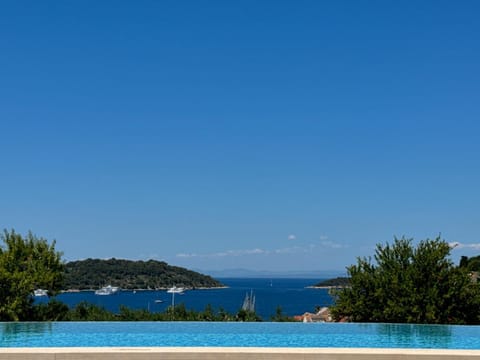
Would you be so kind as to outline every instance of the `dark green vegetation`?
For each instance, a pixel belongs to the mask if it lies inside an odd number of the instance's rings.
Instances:
[[[55,241],[50,246],[45,239],[37,237],[30,233],[24,238],[13,230],[9,232],[5,230],[1,237],[4,244],[0,249],[0,321],[9,321],[28,320],[32,318],[34,310],[32,294],[34,289],[41,288],[47,289],[52,296],[61,288],[63,277],[63,264],[61,260],[61,254],[55,250]]]
[[[163,312],[159,313],[150,312],[145,309],[134,310],[122,305],[118,314],[109,311],[102,307],[84,302],[80,303],[73,309],[69,309],[67,305],[53,299],[48,303],[35,306],[35,310],[32,314],[31,320],[36,321],[245,321],[249,322],[262,320],[255,312],[240,310],[235,314],[228,313],[222,309],[216,311],[208,304],[203,311],[197,311],[186,309],[184,304],[178,304],[174,308],[170,307]],[[290,318],[281,315],[281,321],[285,321]]]
[[[341,287],[348,286],[350,283],[350,279],[347,277],[336,277],[338,278],[328,279],[323,281],[313,286],[318,287]]]
[[[375,264],[368,258],[358,258],[356,264],[347,268],[350,279],[350,287],[333,291],[337,303],[331,307],[331,313],[336,320],[347,318],[351,321],[361,322],[420,323],[443,324],[451,323],[462,324],[480,324],[480,296],[479,285],[471,277],[467,268],[454,265],[448,257],[451,249],[447,243],[439,238],[421,241],[415,248],[411,239],[401,238],[394,241],[393,245],[377,245],[374,257]]]
[[[223,284],[208,276],[179,267],[169,265],[164,262],[152,260],[146,261],[136,261],[113,259],[106,260],[92,259],[70,262],[66,264],[65,279],[64,289],[96,289],[108,284],[121,287],[123,289],[149,289],[168,288],[175,285],[189,288],[212,287],[219,287]]]
[[[459,266],[466,269],[471,272],[480,272],[480,256],[477,256],[469,258],[466,256],[462,256],[460,262]]]

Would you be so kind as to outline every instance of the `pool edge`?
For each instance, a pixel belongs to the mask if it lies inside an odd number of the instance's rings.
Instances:
[[[385,360],[414,359],[421,358],[422,360],[439,359],[445,360],[480,359],[480,350],[425,349],[362,348],[273,348],[251,347],[112,347],[84,347],[80,348],[0,348],[0,360],[115,360],[151,360],[155,359],[172,360],[196,359],[201,360],[223,360],[258,359],[273,360],[296,359],[340,360],[361,359]]]

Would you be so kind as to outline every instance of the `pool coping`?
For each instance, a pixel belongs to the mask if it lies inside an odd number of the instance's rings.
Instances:
[[[153,359],[172,360],[197,359],[202,360],[217,360],[258,359],[274,360],[295,359],[343,360],[356,359],[392,360],[407,359],[415,359],[420,358],[424,360],[437,359],[441,358],[443,360],[480,359],[480,350],[428,349],[382,348],[277,348],[255,347],[64,347],[48,348],[0,348],[0,360],[97,360],[149,360]]]

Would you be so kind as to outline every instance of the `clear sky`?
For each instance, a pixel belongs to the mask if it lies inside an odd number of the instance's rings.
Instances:
[[[447,241],[460,243],[452,252],[453,257],[480,255],[480,1],[196,1],[5,1],[0,4],[0,227],[55,239],[66,260],[93,258],[161,259],[175,265],[198,269],[307,270],[342,270],[359,256],[373,255],[374,246],[404,235],[418,240],[441,235]]]

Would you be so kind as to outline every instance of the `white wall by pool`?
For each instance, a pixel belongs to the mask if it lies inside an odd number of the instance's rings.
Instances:
[[[411,360],[417,359],[426,360],[469,360],[480,359],[480,350],[456,350],[402,349],[330,348],[215,348],[208,347],[196,348],[181,347],[183,348],[8,348],[0,349],[0,360],[161,360],[184,360],[188,359],[197,360],[278,360],[294,359],[311,360]]]

